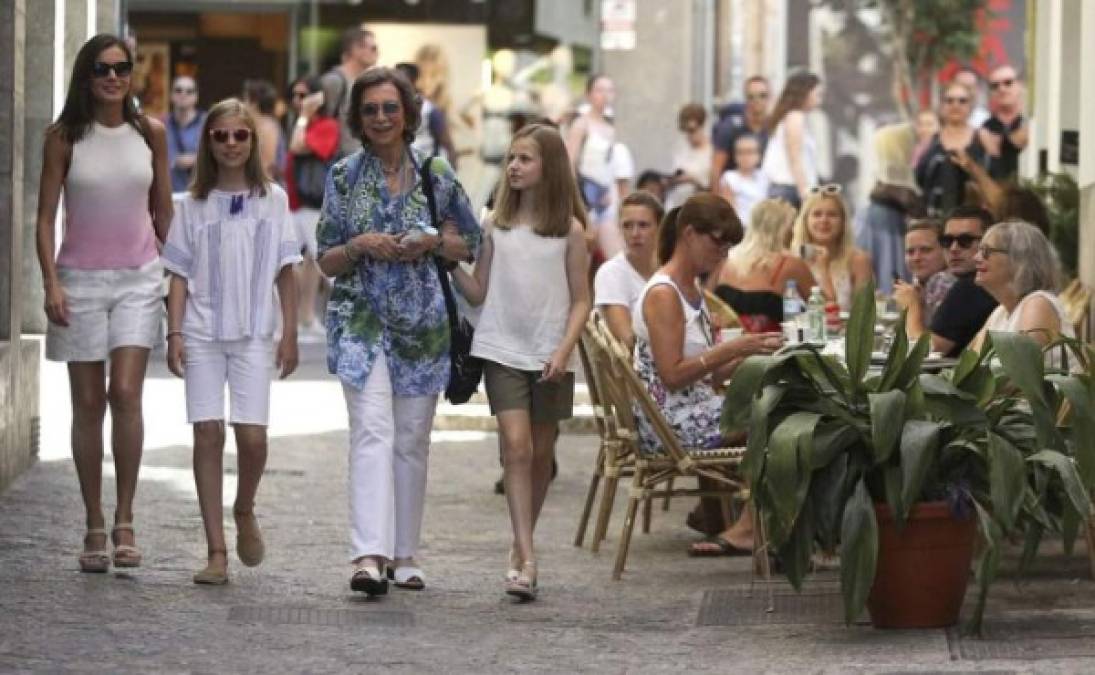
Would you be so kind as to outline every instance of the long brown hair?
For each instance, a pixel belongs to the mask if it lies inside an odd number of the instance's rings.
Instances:
[[[132,52],[127,44],[120,37],[110,34],[98,34],[87,40],[79,50],[74,60],[67,94],[59,118],[48,128],[47,133],[60,133],[68,145],[74,145],[80,141],[94,122],[94,112],[95,102],[91,91],[92,69],[99,55],[108,48],[116,47],[122,50],[131,64],[134,60]],[[136,129],[148,143],[143,116],[137,109],[132,96],[127,94],[124,98],[122,106],[122,116],[124,121]],[[132,74],[129,79],[130,87],[128,91],[132,93]]]
[[[588,225],[585,209],[580,199],[574,175],[565,146],[558,131],[546,125],[532,124],[521,128],[513,137],[507,157],[507,161],[515,143],[523,139],[528,139],[536,145],[541,157],[541,180],[534,193],[536,202],[532,210],[538,220],[531,224],[536,235],[552,237],[566,237],[570,231],[571,218],[576,218],[584,228]],[[504,177],[499,184],[495,202],[494,224],[501,229],[508,229],[515,224],[522,196],[521,191],[512,188]]]
[[[234,116],[239,118],[251,133],[251,148],[244,170],[248,186],[252,191],[264,196],[269,179],[262,165],[255,122],[253,117],[243,102],[235,98],[229,98],[217,103],[209,110],[202,128],[196,155],[194,177],[189,187],[190,194],[197,199],[206,199],[210,191],[216,187],[220,169],[211,150],[210,130],[215,122],[224,117]]]
[[[801,110],[810,94],[821,82],[820,78],[812,72],[800,72],[793,75],[787,80],[776,104],[765,125],[767,132],[771,135],[791,110]]]

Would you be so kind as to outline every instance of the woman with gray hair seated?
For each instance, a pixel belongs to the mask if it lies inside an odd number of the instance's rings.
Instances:
[[[1044,346],[1061,335],[1074,337],[1074,330],[1057,295],[1061,274],[1058,254],[1042,232],[1035,226],[1023,221],[1013,220],[996,224],[986,233],[975,256],[976,270],[975,282],[996,299],[999,305],[989,317],[981,331],[971,344],[972,349],[980,350],[989,331],[1024,332]],[[1053,349],[1046,357],[1047,366],[1060,368],[1061,354]]]

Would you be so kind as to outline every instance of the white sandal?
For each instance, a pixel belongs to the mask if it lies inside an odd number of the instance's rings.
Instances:
[[[383,595],[388,593],[388,579],[381,571],[377,563],[369,558],[355,564],[350,583],[352,591],[363,592],[370,596]]]
[[[414,565],[403,565],[398,567],[388,567],[388,578],[392,580],[395,586],[402,589],[411,590],[423,590],[425,587],[425,579],[424,574],[421,569]]]
[[[104,536],[104,547],[96,550],[83,550],[80,554],[78,559],[81,572],[90,573],[104,573],[108,572],[111,564],[111,557],[109,553],[105,548],[106,540],[108,534],[105,528],[91,528],[86,531],[84,541],[86,547],[86,541],[89,536]]]

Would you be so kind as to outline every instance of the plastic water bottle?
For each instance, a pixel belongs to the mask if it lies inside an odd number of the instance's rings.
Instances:
[[[783,296],[783,322],[797,322],[798,317],[803,311],[803,304],[797,288],[797,282],[793,279],[787,279],[785,286],[785,290]]]
[[[826,341],[826,330],[825,299],[819,286],[813,286],[807,303],[808,333],[808,339],[813,342],[822,343]]]

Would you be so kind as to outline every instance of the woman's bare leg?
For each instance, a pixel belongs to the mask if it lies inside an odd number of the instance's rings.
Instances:
[[[73,418],[71,430],[71,440],[72,454],[85,507],[87,529],[102,529],[105,524],[102,508],[101,490],[103,451],[103,423],[107,403],[104,362],[69,362],[68,367]],[[102,550],[106,544],[106,535],[92,535],[85,539],[85,550]]]

